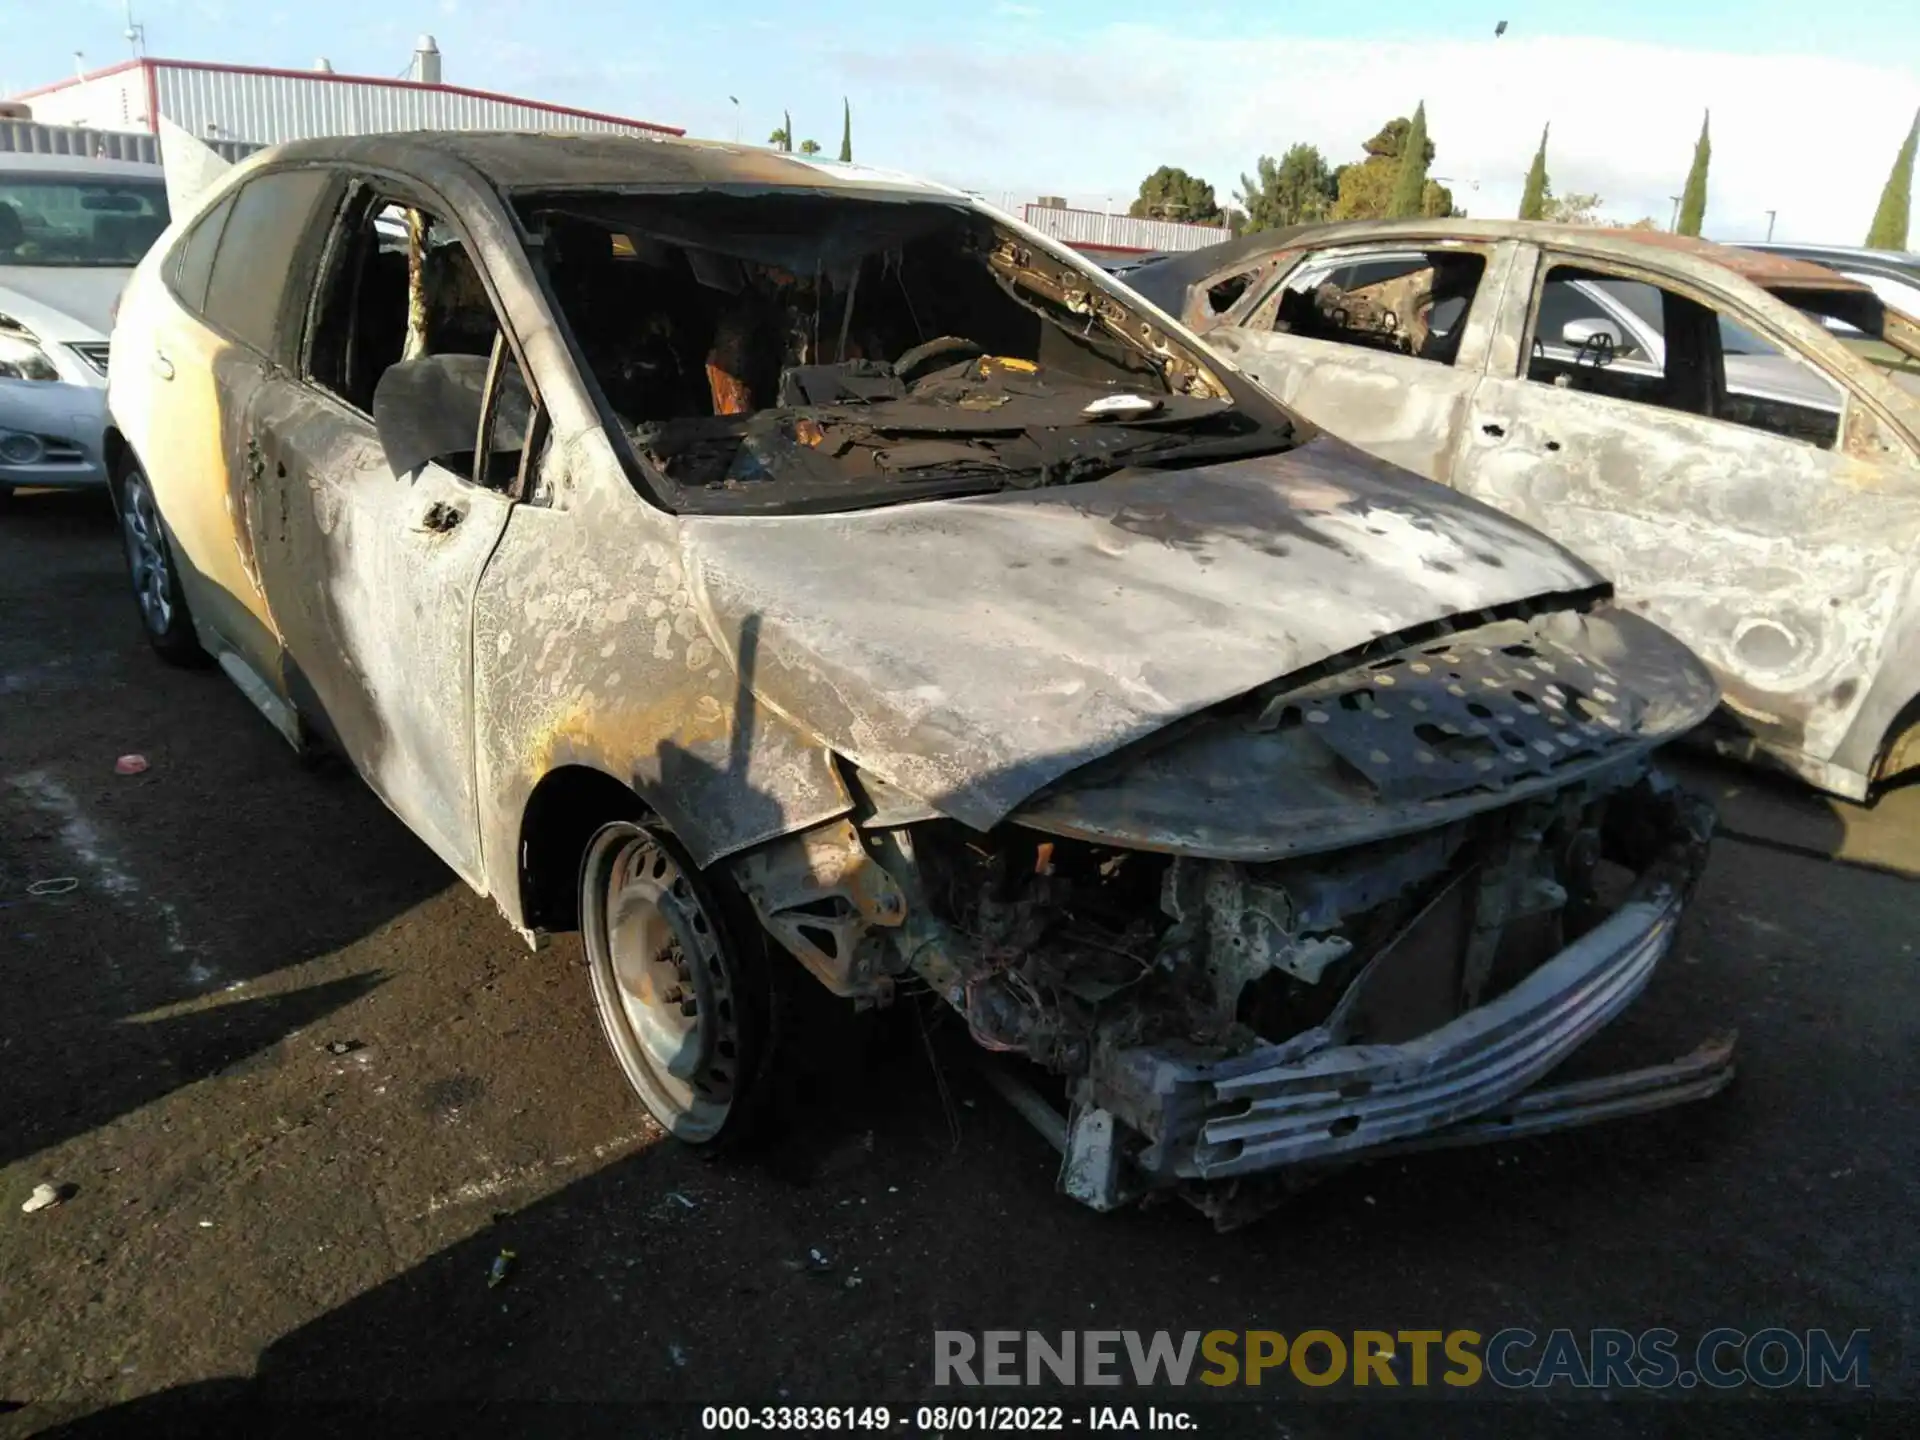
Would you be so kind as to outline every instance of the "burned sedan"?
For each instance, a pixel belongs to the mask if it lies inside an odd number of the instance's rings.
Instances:
[[[1631,1002],[1668,948],[1707,844],[1708,820],[1650,768],[1650,753],[1709,714],[1717,692],[1699,662],[1563,549],[1497,512],[1313,432],[1069,251],[956,193],[871,171],[719,144],[463,134],[305,142],[255,157],[204,195],[141,268],[122,308],[110,383],[117,492],[141,616],[163,656],[215,659],[295,746],[336,748],[414,831],[530,939],[579,928],[601,1025],[631,1086],[669,1132],[702,1145],[745,1134],[777,1081],[790,985],[817,984],[858,1007],[926,995],[956,1011],[980,1046],[1032,1063],[994,1073],[1065,1153],[1062,1187],[1102,1209],[1157,1189],[1230,1215],[1290,1168],[1421,1145],[1546,1129],[1711,1094],[1732,1074],[1727,1042],[1648,1069],[1542,1088],[1536,1083]]]
[[[1893,288],[1775,252],[1757,253],[1659,232],[1456,219],[1310,226],[1249,236],[1132,270],[1125,282],[1198,330],[1216,354],[1308,419],[1377,456],[1484,500],[1564,541],[1618,584],[1621,604],[1667,627],[1703,657],[1723,688],[1724,710],[1701,734],[1726,753],[1785,769],[1830,792],[1859,801],[1920,763],[1920,320],[1889,303]]]

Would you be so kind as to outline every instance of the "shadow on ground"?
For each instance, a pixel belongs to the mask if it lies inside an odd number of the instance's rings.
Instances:
[[[127,588],[112,509],[98,495],[17,495],[0,516],[0,815],[0,950],[14,957],[17,991],[0,1012],[0,1165],[46,1148],[228,1067],[369,992],[380,976],[333,977],[283,993],[255,994],[252,987],[289,967],[339,951],[448,887],[453,877],[350,773],[309,773],[220,672],[174,670],[149,651]],[[142,754],[150,768],[134,777],[114,773],[121,753]],[[86,739],[106,727],[108,744]]]

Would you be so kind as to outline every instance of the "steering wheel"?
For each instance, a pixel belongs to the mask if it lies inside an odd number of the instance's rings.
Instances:
[[[982,346],[966,338],[948,335],[928,340],[905,351],[894,363],[894,371],[897,378],[904,382],[909,382],[933,368],[938,368],[933,362],[949,364],[983,355],[985,351]]]

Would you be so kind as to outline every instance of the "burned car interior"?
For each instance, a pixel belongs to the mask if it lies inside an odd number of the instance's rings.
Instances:
[[[801,195],[572,195],[524,197],[519,204],[557,302],[609,410],[636,453],[693,508],[758,509],[819,500],[830,505],[1076,482],[1128,465],[1193,463],[1283,449],[1292,439],[1283,414],[1232,393],[1198,356],[1144,324],[1078,274],[960,207]]]
[[[391,424],[387,411],[401,410],[405,428],[420,439],[417,453],[446,465],[463,478],[501,490],[516,480],[530,427],[531,396],[471,253],[444,219],[366,190],[348,198],[343,235],[324,271],[313,305],[306,359],[307,377],[355,409]],[[382,404],[382,387],[392,390],[393,400]]]
[[[1408,355],[1448,366],[1454,363],[1465,327],[1464,322],[1487,266],[1484,254],[1460,249],[1435,249],[1380,256],[1330,257],[1323,262],[1310,259],[1294,271],[1247,319],[1248,326]],[[1244,277],[1232,277],[1210,292],[1210,302],[1219,310],[1221,301]]]
[[[1529,341],[1528,380],[1731,422],[1830,449],[1838,440],[1841,408],[1838,392],[1790,355],[1710,307],[1676,291],[1606,271],[1556,263],[1542,279]],[[1598,288],[1638,316],[1662,342],[1662,353],[1649,353],[1607,323],[1580,325],[1581,284]],[[1736,364],[1751,358],[1799,379],[1801,396],[1729,381],[1729,360]]]

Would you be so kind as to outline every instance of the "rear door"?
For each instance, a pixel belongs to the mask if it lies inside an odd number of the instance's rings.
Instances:
[[[1209,331],[1205,338],[1296,413],[1378,457],[1431,479],[1445,480],[1469,398],[1485,364],[1489,332],[1513,247],[1452,242],[1410,245],[1404,241],[1310,251],[1229,323]]]
[[[145,295],[138,326],[122,326],[121,339],[140,352],[119,357],[114,400],[172,536],[190,606],[228,669],[240,662],[242,685],[275,684],[280,642],[259,578],[246,522],[250,472],[240,424],[270,363],[282,311],[305,297],[301,273],[328,179],[312,170],[258,174],[213,207],[180,239],[160,271],[161,285]]]
[[[1658,621],[1693,647],[1721,680],[1727,703],[1756,744],[1796,761],[1816,781],[1852,722],[1904,594],[1917,515],[1910,485],[1888,484],[1890,467],[1912,468],[1912,457],[1863,442],[1873,420],[1835,379],[1783,344],[1766,339],[1759,317],[1647,273],[1577,257],[1530,251],[1518,267],[1508,310],[1517,342],[1495,347],[1510,369],[1494,368],[1475,393],[1456,467],[1456,487],[1539,527],[1614,580],[1626,605]],[[1543,326],[1574,306],[1562,288],[1595,285],[1615,294],[1634,294],[1659,312],[1663,344],[1658,360],[1615,366],[1600,352],[1546,344]],[[1735,384],[1736,360],[1747,361],[1747,379]],[[1726,353],[1729,336],[1738,338],[1742,356]],[[1763,361],[1767,384],[1751,377]]]
[[[474,779],[472,613],[476,585],[510,514],[531,410],[523,372],[470,246],[434,199],[396,180],[355,176],[332,229],[297,362],[262,390],[249,416],[249,440],[262,458],[264,503],[253,512],[253,532],[266,594],[285,638],[295,702],[326,730],[385,802],[468,881],[481,885]],[[471,381],[472,414],[460,438],[402,474],[392,468],[374,420],[381,379],[398,363],[436,357]],[[446,417],[419,416],[428,429]]]

